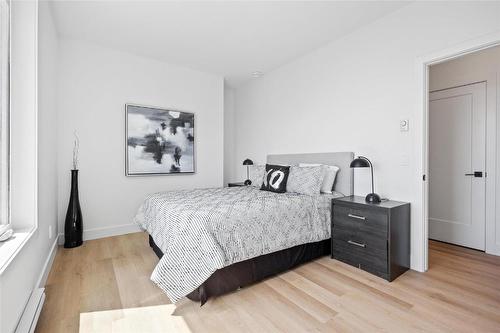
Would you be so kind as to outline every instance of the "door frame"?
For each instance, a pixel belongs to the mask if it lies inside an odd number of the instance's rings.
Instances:
[[[415,158],[417,162],[416,168],[418,173],[417,198],[421,198],[416,203],[415,212],[418,234],[414,235],[418,253],[411,258],[416,261],[412,266],[423,272],[428,269],[428,169],[428,145],[429,85],[429,66],[450,60],[472,53],[500,45],[500,32],[495,32],[463,43],[417,58],[416,62],[417,92],[416,98],[417,114],[415,131],[417,146]],[[495,227],[495,213],[496,157],[496,130],[497,126],[496,105],[492,109],[490,101],[491,91],[487,86],[487,107],[486,170],[487,174],[486,181],[486,235],[490,233],[492,237],[486,237],[486,252],[500,255],[500,246],[495,243],[494,233]]]

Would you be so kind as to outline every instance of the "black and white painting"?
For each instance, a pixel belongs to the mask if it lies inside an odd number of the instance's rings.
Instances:
[[[194,114],[186,112],[127,104],[126,109],[126,131],[127,147],[126,170],[127,176],[140,175],[151,175],[189,173],[194,173]]]

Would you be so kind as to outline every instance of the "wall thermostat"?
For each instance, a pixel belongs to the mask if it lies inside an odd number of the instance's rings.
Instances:
[[[409,131],[409,120],[405,119],[406,120],[401,120],[400,123],[400,131],[403,132]]]

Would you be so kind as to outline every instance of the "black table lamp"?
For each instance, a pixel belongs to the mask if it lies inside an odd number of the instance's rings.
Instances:
[[[380,203],[381,201],[380,197],[378,194],[374,193],[374,187],[373,170],[373,166],[370,160],[367,158],[363,156],[359,156],[351,162],[350,167],[353,168],[359,168],[370,167],[371,169],[372,192],[368,194],[365,198],[365,201],[369,203]]]
[[[251,181],[249,178],[249,165],[253,165],[253,161],[249,159],[245,159],[243,162],[243,166],[244,164],[247,168],[247,178],[244,183],[246,186],[251,185],[252,182]]]

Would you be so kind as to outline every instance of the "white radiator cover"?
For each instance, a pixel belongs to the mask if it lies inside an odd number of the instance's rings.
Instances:
[[[44,303],[45,297],[45,288],[38,288],[33,291],[31,295],[25,308],[20,321],[16,329],[15,333],[30,333],[34,332],[40,313]]]

